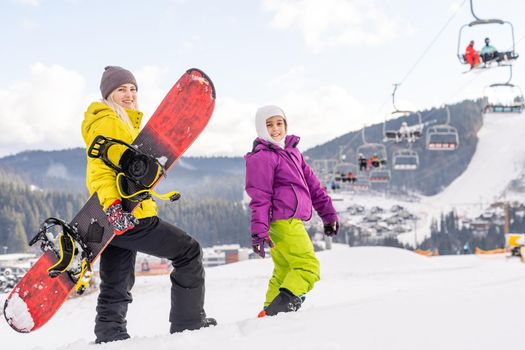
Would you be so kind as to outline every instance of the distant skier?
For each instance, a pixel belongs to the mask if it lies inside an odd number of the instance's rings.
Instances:
[[[498,51],[495,47],[490,44],[490,38],[486,37],[485,40],[485,46],[481,49],[480,55],[482,58],[483,62],[487,63],[491,61],[496,61],[499,65],[503,61],[513,60],[517,59],[519,55],[518,55],[513,51]]]
[[[398,132],[398,137],[396,137],[396,142],[399,142],[405,139],[411,142],[410,137],[410,131],[407,122],[403,121]]]
[[[471,40],[469,44],[466,49],[466,51],[464,56],[466,61],[470,64],[472,70],[473,67],[474,68],[480,64],[480,57],[479,52],[474,49],[474,40]]]
[[[381,163],[381,162],[377,154],[378,153],[374,153],[372,157],[370,158],[370,162],[373,167],[376,168],[380,167]]]
[[[488,38],[485,38],[485,46],[481,49],[480,54],[481,57],[484,63],[488,63],[488,62],[497,58],[498,56],[498,52],[496,48],[494,46],[490,45],[490,38],[486,37]]]
[[[355,183],[357,179],[353,173],[352,171],[349,171],[346,176],[347,177],[347,181],[352,182],[350,183]]]
[[[359,169],[359,171],[366,171],[367,169],[368,162],[366,157],[361,153],[360,153],[358,157]]]
[[[116,173],[101,160],[87,157],[87,186],[90,194],[97,193],[101,205],[105,210],[108,220],[116,235],[100,256],[100,291],[97,303],[95,325],[96,344],[130,338],[127,329],[126,317],[128,306],[132,301],[131,291],[135,278],[135,260],[137,251],[171,260],[174,268],[170,275],[171,285],[171,307],[169,320],[171,333],[197,329],[217,324],[214,319],[206,318],[203,307],[204,299],[204,271],[202,263],[202,250],[198,242],[181,229],[160,219],[157,215],[157,206],[152,199],[143,200],[133,213],[124,210],[116,183]],[[138,111],[137,96],[138,85],[132,73],[124,68],[108,65],[103,73],[100,85],[102,101],[89,104],[82,126],[82,133],[86,146],[90,146],[97,135],[118,139],[131,144],[139,133],[143,113]],[[124,151],[123,147],[117,146],[107,151],[113,163],[118,164]]]
[[[287,120],[282,108],[270,105],[259,108],[256,114],[255,121],[257,136],[252,151],[245,156],[246,164],[246,190],[250,197],[252,245],[254,252],[265,258],[265,245],[270,247],[274,267],[273,274],[269,282],[263,309],[258,317],[272,316],[282,312],[296,311],[301,307],[302,301],[301,297],[313,288],[314,284],[320,278],[320,266],[311,241],[302,221],[311,219],[313,206],[323,221],[325,235],[332,236],[337,234],[339,229],[338,218],[330,198],[320,185],[319,181],[297,147],[299,137],[287,134]]]

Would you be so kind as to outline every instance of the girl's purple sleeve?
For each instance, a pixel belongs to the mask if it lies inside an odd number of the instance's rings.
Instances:
[[[263,150],[246,156],[246,182],[245,189],[251,199],[249,206],[251,210],[251,233],[262,234],[269,232],[270,216],[270,212],[272,203],[274,171],[274,163],[272,157],[268,156]]]
[[[337,213],[334,207],[330,198],[311,168],[302,157],[302,167],[305,177],[311,196],[312,203],[314,208],[322,219],[324,224],[334,223],[332,222],[338,221]]]

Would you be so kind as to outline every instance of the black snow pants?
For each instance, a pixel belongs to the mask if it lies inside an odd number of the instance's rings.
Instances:
[[[205,291],[204,282],[204,271],[202,263],[202,250],[198,242],[182,230],[155,217],[141,219],[136,227],[120,236],[116,236],[101,254],[100,265],[100,291],[96,310],[97,314],[95,324],[96,343],[100,343],[129,338],[126,327],[126,316],[128,308],[128,304],[132,302],[131,290],[134,284],[135,277],[134,272],[136,255],[137,251],[158,257],[170,260],[174,268],[170,275],[171,283],[171,308],[169,318],[171,332],[200,328],[205,317],[205,313],[203,308]]]

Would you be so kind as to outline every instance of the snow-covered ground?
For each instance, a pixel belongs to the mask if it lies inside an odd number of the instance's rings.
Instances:
[[[405,250],[380,247],[351,247],[334,244],[334,250],[319,253],[322,269],[322,279],[308,296],[300,312],[257,319],[272,266],[271,260],[253,260],[207,269],[206,309],[209,315],[217,318],[219,325],[213,328],[168,335],[169,287],[169,276],[139,277],[133,290],[134,299],[128,314],[128,330],[133,337],[129,340],[101,345],[95,348],[132,350],[137,349],[207,349],[284,349],[376,349],[381,350],[440,349],[507,349],[519,347],[521,321],[525,308],[522,297],[525,293],[525,264],[500,256],[485,257],[473,256],[447,256],[427,258]],[[95,316],[96,294],[69,300],[48,324],[31,334],[17,334],[4,321],[0,322],[0,348],[5,349],[56,349],[79,350],[93,349],[93,321]]]
[[[340,200],[334,202],[338,210],[343,210],[353,203],[357,203],[367,207],[380,206],[387,209],[396,204],[400,204],[419,217],[416,229],[398,236],[401,242],[413,244],[417,238],[418,243],[430,235],[430,226],[432,218],[439,218],[440,214],[455,209],[458,214],[473,217],[482,213],[490,203],[500,200],[505,200],[508,195],[505,190],[511,181],[519,178],[523,171],[525,160],[525,139],[522,134],[525,129],[525,113],[520,114],[488,114],[484,116],[484,123],[478,134],[479,139],[475,153],[466,171],[439,194],[432,196],[421,196],[419,201],[408,201],[398,198],[388,197],[382,194],[350,193],[341,193],[337,195]],[[517,199],[516,196],[509,195],[508,199]]]

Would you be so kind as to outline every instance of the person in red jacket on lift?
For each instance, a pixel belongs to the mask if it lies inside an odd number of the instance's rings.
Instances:
[[[479,52],[474,49],[474,40],[471,40],[469,44],[466,49],[466,51],[464,56],[466,61],[470,64],[472,70],[473,67],[474,68],[480,64],[480,59]]]

